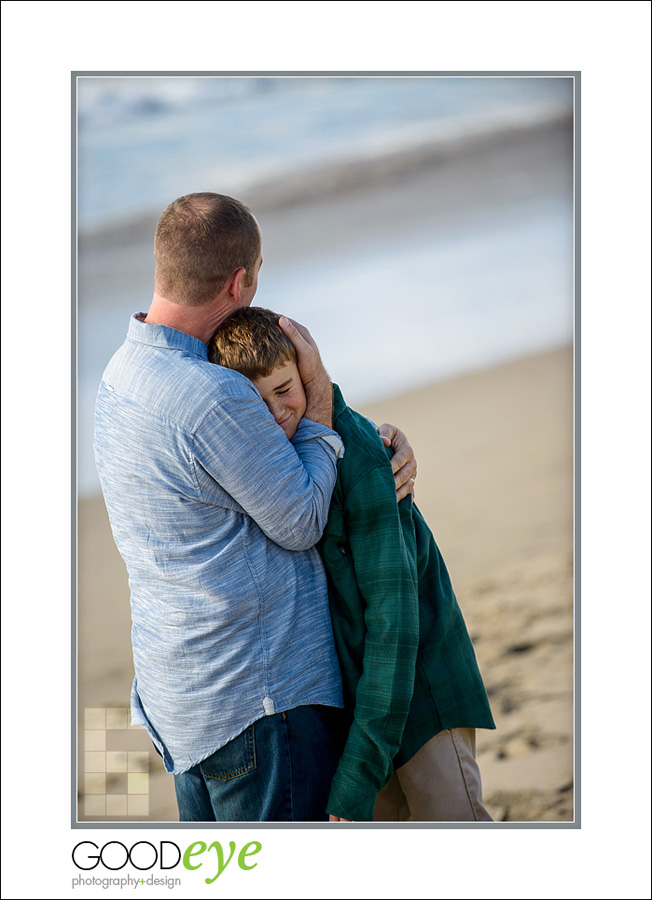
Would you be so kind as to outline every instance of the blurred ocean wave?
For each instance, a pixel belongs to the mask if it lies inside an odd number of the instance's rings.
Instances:
[[[572,78],[325,77],[321,78],[126,77],[116,78],[89,77],[78,80],[78,224],[84,232],[95,233],[126,223],[147,222],[177,195],[207,189],[239,196],[266,208],[309,201],[334,192],[365,186],[485,145],[570,119],[573,109]]]
[[[91,76],[81,78],[78,107],[78,122],[81,130],[106,127],[119,127],[131,119],[141,120],[148,116],[160,116],[193,106],[228,104],[241,98],[277,90],[287,90],[287,83],[279,79],[256,77],[249,78],[227,77],[205,77]]]
[[[490,145],[513,139],[520,135],[546,129],[559,124],[570,123],[572,117],[564,107],[551,103],[546,109],[517,108],[483,116],[474,115],[441,122],[431,126],[422,125],[404,129],[387,137],[382,143],[369,140],[348,147],[345,154],[320,163],[307,163],[300,169],[279,164],[275,173],[257,181],[242,181],[239,192],[255,198],[256,207],[267,209],[306,202],[353,189],[373,186],[422,167],[442,163],[461,154],[485,150]]]

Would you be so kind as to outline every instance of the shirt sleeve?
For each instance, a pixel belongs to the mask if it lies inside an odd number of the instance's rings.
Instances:
[[[399,748],[413,693],[419,630],[418,589],[414,530],[411,524],[410,496],[397,505],[394,483],[386,470],[379,468],[374,470],[351,491],[344,506],[349,542],[358,588],[365,605],[364,615],[365,637],[362,674],[357,685],[353,720],[345,747],[332,783],[327,810],[333,815],[356,821],[372,821],[376,795],[388,781],[393,771],[392,760]]]
[[[336,460],[342,446],[341,440],[336,433],[310,420],[302,419],[292,442],[287,439],[252,386],[251,390],[238,386],[212,407],[195,433],[194,448],[194,464],[202,467],[261,529],[274,542],[285,549],[299,551],[313,546],[321,536],[327,519],[330,500],[336,477]]]

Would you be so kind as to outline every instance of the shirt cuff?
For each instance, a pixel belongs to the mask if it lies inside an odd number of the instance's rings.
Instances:
[[[335,453],[336,459],[340,459],[344,454],[344,446],[341,437],[335,431],[304,417],[299,422],[295,435],[292,439],[292,444],[299,440],[312,439],[316,437],[325,441]]]
[[[340,459],[344,456],[345,450],[342,440],[336,433],[330,433],[322,436],[324,441],[325,441],[332,447],[336,454],[336,459]]]

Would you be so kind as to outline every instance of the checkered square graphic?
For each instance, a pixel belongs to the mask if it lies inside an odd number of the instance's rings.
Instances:
[[[85,708],[84,713],[84,745],[82,759],[83,767],[84,811],[87,816],[99,817],[104,816],[147,816],[149,812],[149,753],[140,749],[129,749],[129,708]],[[107,749],[112,743],[110,739],[118,731],[128,733],[121,736],[124,749]]]

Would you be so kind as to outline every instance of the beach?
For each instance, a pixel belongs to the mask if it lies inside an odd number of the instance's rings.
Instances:
[[[403,429],[414,446],[419,467],[416,498],[440,546],[470,631],[498,728],[477,734],[487,808],[498,822],[570,822],[574,817],[573,360],[572,119],[556,116],[504,122],[496,130],[377,154],[368,166],[357,161],[255,185],[240,195],[227,182],[196,187],[239,195],[255,211],[263,236],[263,266],[255,303],[292,316],[311,328],[328,370],[350,404],[378,422],[389,422]],[[92,821],[177,821],[174,787],[143,729],[130,727],[128,711],[132,678],[127,571],[113,543],[92,457],[92,409],[102,370],[123,339],[130,314],[149,306],[153,283],[152,239],[159,210],[118,224],[79,230],[79,351],[78,690],[80,819]]]
[[[497,730],[478,732],[478,753],[487,808],[498,822],[568,822],[573,820],[574,725],[573,482],[573,352],[569,345],[431,384],[360,408],[375,421],[397,423],[409,436],[418,458],[417,502],[431,527],[444,556],[475,647],[496,720]],[[80,821],[177,821],[172,777],[166,774],[143,729],[128,727],[127,711],[133,670],[131,663],[129,593],[125,567],[114,545],[102,498],[90,497],[79,501],[79,540],[79,755],[92,766],[102,738],[111,772],[90,772],[80,765]]]
[[[372,418],[400,422],[411,438],[419,461],[417,501],[438,540],[471,635],[497,723],[496,731],[478,731],[478,754],[488,810],[497,821],[570,821],[573,817],[573,655],[574,651],[573,534],[572,349],[567,347],[432,385],[386,403],[375,404],[366,410]]]

